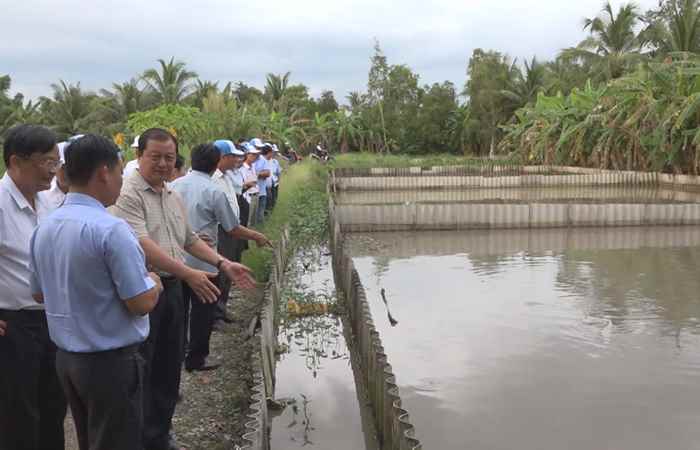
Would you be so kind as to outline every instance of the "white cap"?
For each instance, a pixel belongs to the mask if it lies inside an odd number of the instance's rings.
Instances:
[[[141,135],[136,135],[138,136],[135,136],[134,140],[131,145],[131,148],[138,148],[139,144],[138,143],[140,136]]]

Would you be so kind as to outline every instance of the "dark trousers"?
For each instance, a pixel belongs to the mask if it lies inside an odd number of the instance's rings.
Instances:
[[[74,353],[58,350],[56,362],[58,375],[69,403],[76,428],[80,450],[138,450],[142,448],[143,414],[143,376],[144,362],[138,351],[137,344],[126,348],[94,353]]]
[[[201,301],[197,295],[186,284],[183,287],[186,309],[189,304],[189,339],[186,357],[185,358],[185,367],[188,369],[200,367],[204,365],[209,354],[209,347],[213,324],[218,302],[212,303],[206,303]],[[219,276],[212,280],[213,284],[220,285]]]
[[[5,336],[0,336],[0,450],[64,450],[64,429],[63,425],[66,413],[66,402],[56,372],[56,347],[50,339],[45,312],[41,310],[35,311],[14,311],[0,310],[0,320],[7,322],[7,332]]]
[[[272,201],[271,210],[275,206],[277,202],[279,189],[279,185],[275,186],[273,186],[271,190],[271,197]]]
[[[183,286],[179,280],[162,278],[164,289],[154,310],[149,314],[150,334],[146,341],[141,345],[140,352],[146,363],[144,373],[144,449],[149,450],[167,449],[168,439],[179,391],[184,342],[184,329],[185,323],[183,306]]]
[[[249,204],[242,195],[237,195],[237,199],[239,207],[240,213],[240,224],[247,227],[249,220],[250,206]]]
[[[242,250],[241,244],[242,240],[233,238],[219,226],[218,239],[218,253],[234,262],[240,262]],[[218,320],[223,319],[226,315],[226,309],[229,297],[230,290],[232,282],[224,274],[220,274],[220,282],[219,286],[221,294],[217,303],[214,320]]]

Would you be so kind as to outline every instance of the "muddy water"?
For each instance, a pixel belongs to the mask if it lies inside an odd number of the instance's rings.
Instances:
[[[376,450],[375,434],[362,392],[355,383],[351,361],[352,355],[345,341],[343,324],[339,316],[335,314],[288,316],[285,308],[278,338],[279,342],[286,351],[281,354],[276,370],[277,383],[275,398],[289,404],[282,412],[272,413],[271,450],[306,448],[348,450]],[[284,299],[293,298],[302,309],[310,303],[333,305],[336,301],[329,257],[323,255],[323,249],[318,249],[316,254],[298,258],[288,276],[290,284],[283,294]]]
[[[596,230],[597,239],[574,239],[579,230],[571,230],[568,239],[554,239],[543,230],[509,236],[507,230],[491,235],[486,231],[476,239],[463,238],[466,233],[378,233],[351,237],[356,265],[367,290],[376,323],[419,438],[427,449],[547,450],[552,449],[679,450],[700,449],[700,242],[697,231],[680,236],[670,229],[626,229],[626,239],[609,235],[621,230]],[[492,241],[494,245],[475,245],[475,241]],[[380,289],[385,289],[386,305],[381,298]]]

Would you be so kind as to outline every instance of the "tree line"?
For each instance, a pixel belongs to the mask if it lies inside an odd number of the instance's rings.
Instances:
[[[552,62],[531,58],[521,63],[496,50],[475,49],[468,62],[466,83],[460,89],[449,81],[425,85],[409,66],[390,63],[376,42],[365,90],[350,93],[341,106],[329,89],[314,99],[305,84],[293,83],[290,73],[267,75],[263,90],[240,82],[223,83],[203,80],[183,62],[171,58],[125,82],[94,92],[62,80],[52,85],[53,95],[27,102],[21,94],[9,97],[10,76],[0,76],[0,133],[19,122],[47,123],[62,137],[88,132],[110,135],[122,143],[149,125],[169,126],[188,144],[215,137],[247,137],[256,135],[304,149],[320,143],[336,151],[398,152],[411,154],[454,153],[482,156],[507,155],[534,163],[582,164],[591,166],[698,173],[700,169],[700,59],[700,0],[661,0],[655,9],[643,12],[632,2],[615,9],[608,3],[596,15],[581,22],[589,36],[573,47],[563,49]]]

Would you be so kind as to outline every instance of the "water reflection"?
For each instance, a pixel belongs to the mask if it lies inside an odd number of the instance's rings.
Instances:
[[[297,256],[286,276],[288,284],[282,294],[282,309],[278,339],[281,349],[276,371],[275,399],[288,406],[272,417],[271,446],[273,450],[307,447],[322,449],[354,450],[363,449],[372,450],[376,448],[375,438],[363,402],[359,402],[350,359],[350,353],[345,341],[342,320],[335,314],[318,314],[317,309],[306,306],[333,305],[336,301],[329,258],[323,249],[315,249]],[[290,314],[286,306],[288,300],[294,300],[299,309]]]
[[[616,230],[590,230],[598,238],[581,240],[567,236],[558,247],[546,248],[550,235],[538,236],[536,231],[509,236],[507,231],[478,238],[454,238],[450,249],[438,233],[391,233],[370,235],[382,260],[378,272],[376,257],[362,256],[354,258],[368,293],[375,320],[418,433],[426,448],[453,449],[476,448],[501,449],[619,449],[642,450],[699,448],[700,436],[700,394],[696,386],[700,370],[700,280],[695,273],[700,257],[700,247],[661,247],[664,243],[681,244],[691,242],[695,233],[666,236],[644,229],[629,229],[622,241],[608,235]],[[393,328],[385,316],[381,292],[383,288],[400,325]],[[488,248],[506,249],[510,252],[488,252]],[[363,244],[365,255],[373,251]]]

